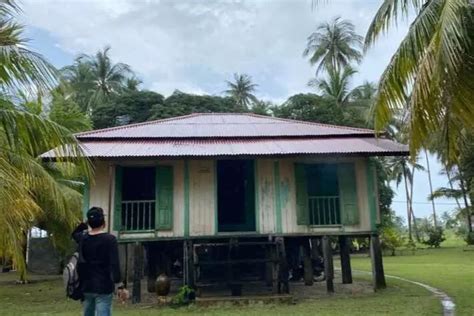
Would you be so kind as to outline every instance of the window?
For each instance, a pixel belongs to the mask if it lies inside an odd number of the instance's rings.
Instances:
[[[316,226],[337,225],[356,225],[359,221],[359,215],[357,199],[357,189],[355,167],[353,163],[343,163],[339,164],[295,164],[295,174],[297,209],[297,221],[298,225],[312,225]]]
[[[309,221],[310,225],[337,225],[341,224],[340,207],[340,202],[338,182],[337,171],[337,165],[333,164],[317,164],[306,166],[307,182],[308,199]]]
[[[120,231],[146,231],[158,229],[161,230],[168,230],[172,228],[173,214],[173,166],[143,167],[124,167],[116,166],[115,193],[114,229]]]

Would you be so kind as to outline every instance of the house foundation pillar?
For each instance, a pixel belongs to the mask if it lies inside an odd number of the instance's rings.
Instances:
[[[345,284],[353,284],[351,267],[350,254],[350,238],[346,236],[339,236],[340,256],[341,265],[342,279],[342,283]]]
[[[301,246],[301,250],[303,255],[304,275],[304,282],[306,286],[312,286],[314,282],[314,274],[312,262],[311,257],[311,251],[309,241],[309,239],[304,239],[302,242]]]
[[[141,243],[135,243],[133,246],[133,252],[134,256],[133,261],[133,278],[132,299],[132,304],[140,303],[141,299],[141,281],[143,265],[143,249]]]
[[[386,284],[383,266],[383,262],[381,249],[380,242],[378,234],[372,234],[370,237],[370,252],[372,268],[373,287],[375,291],[377,290],[386,288]]]
[[[279,265],[279,273],[278,277],[279,287],[278,291],[281,295],[281,293],[287,294],[290,292],[289,283],[289,266],[287,260],[286,250],[285,245],[285,241],[283,237],[278,237],[277,239],[276,237],[278,256],[280,260]]]
[[[184,265],[185,269],[183,274],[184,280],[184,284],[187,285],[192,288],[195,289],[195,274],[194,255],[194,251],[193,242],[190,240],[185,240],[183,246],[184,253],[183,257]]]
[[[327,292],[329,293],[333,293],[334,291],[334,286],[333,282],[334,276],[334,271],[333,260],[332,249],[330,244],[330,240],[328,236],[323,236],[322,240],[322,244],[324,260],[324,269],[325,273],[326,283]]]

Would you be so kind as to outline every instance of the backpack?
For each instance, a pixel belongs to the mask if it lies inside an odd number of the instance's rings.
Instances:
[[[82,253],[82,248],[83,242],[88,236],[86,231],[79,242],[78,250],[73,254],[68,263],[65,267],[63,271],[63,280],[66,293],[66,296],[74,300],[83,300],[83,291],[79,273],[79,266],[85,262]]]

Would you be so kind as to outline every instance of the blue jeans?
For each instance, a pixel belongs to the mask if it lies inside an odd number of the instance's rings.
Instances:
[[[111,316],[111,310],[112,300],[113,294],[104,294],[84,293],[83,310],[83,316]]]

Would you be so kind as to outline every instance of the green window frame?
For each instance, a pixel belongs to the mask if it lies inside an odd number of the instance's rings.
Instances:
[[[354,225],[358,224],[360,219],[358,203],[357,185],[355,167],[355,163],[324,164],[307,164],[295,163],[295,177],[296,197],[297,225],[321,226],[340,225]],[[310,174],[315,174],[309,170],[323,166],[336,167],[335,172],[333,185],[336,185],[336,193],[326,194],[325,189],[319,194],[317,187],[311,187],[312,195],[309,194]],[[317,181],[312,181],[313,185],[317,185]]]
[[[173,216],[174,178],[174,171],[173,166],[160,165],[154,168],[155,174],[155,189],[154,206],[153,210],[154,214],[154,220],[152,228],[154,230],[171,230],[173,227]],[[142,228],[124,228],[122,224],[123,201],[122,197],[123,189],[123,167],[116,165],[115,170],[114,199],[114,210],[113,227],[115,231],[131,231],[150,230],[148,224],[143,224],[145,220],[141,223],[146,227]],[[130,224],[130,217],[123,215],[126,217],[124,225],[129,226]],[[145,216],[143,212],[138,211],[139,216],[153,218],[153,215]],[[147,208],[152,202],[150,201],[137,201],[138,204],[142,203],[147,203]],[[131,210],[137,212],[139,205],[135,205],[133,209],[131,205]],[[129,202],[133,204],[133,200]],[[127,218],[129,219],[127,224]]]

